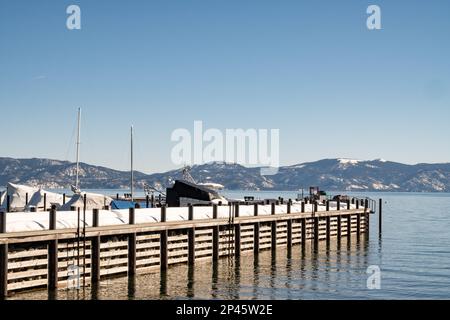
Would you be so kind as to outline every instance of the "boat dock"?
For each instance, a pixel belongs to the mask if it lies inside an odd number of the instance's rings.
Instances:
[[[48,213],[48,230],[6,233],[7,213],[0,213],[0,299],[19,291],[46,288],[50,291],[60,288],[82,287],[95,284],[108,277],[125,275],[132,276],[138,273],[165,271],[171,265],[185,263],[192,265],[201,260],[216,261],[222,257],[238,257],[244,252],[252,252],[257,256],[260,250],[275,250],[282,245],[289,248],[295,245],[304,246],[309,241],[318,246],[324,242],[339,241],[342,237],[359,239],[362,234],[369,232],[369,217],[375,210],[369,199],[353,199],[342,203],[328,200],[323,203],[310,203],[306,201],[293,205],[292,200],[268,204],[231,204],[226,206],[230,213],[226,218],[217,214],[223,206],[213,205],[207,208],[213,214],[211,219],[196,219],[196,210],[201,207],[183,207],[189,219],[181,221],[167,221],[167,208],[163,206],[153,210],[159,210],[160,218],[158,222],[150,223],[135,223],[142,209],[133,208],[129,209],[128,223],[121,225],[99,225],[101,211],[93,209],[91,226],[84,225],[81,229],[56,229],[56,220],[58,211],[52,210]]]

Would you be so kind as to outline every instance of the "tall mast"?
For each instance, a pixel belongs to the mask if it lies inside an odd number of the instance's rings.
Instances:
[[[133,126],[131,126],[131,201],[135,200],[134,199],[134,177],[133,158]]]
[[[81,120],[81,108],[78,108],[78,122],[77,137],[76,160],[76,181],[75,186],[78,191],[79,189],[79,171],[80,151],[80,132],[81,124],[80,126]]]

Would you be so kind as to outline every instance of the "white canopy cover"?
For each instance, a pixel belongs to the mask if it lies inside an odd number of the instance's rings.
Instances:
[[[20,211],[25,209],[26,203],[26,196],[28,193],[28,200],[40,189],[38,188],[21,185],[10,183],[8,183],[7,188],[5,195],[2,195],[1,207],[6,209],[7,203],[6,195],[10,195],[10,207],[12,211]]]
[[[102,209],[106,206],[110,206],[113,199],[110,197],[104,195],[91,193],[82,193],[80,194],[76,194],[71,197],[70,201],[66,202],[66,204],[61,206],[60,211],[70,211],[72,207],[83,209],[84,207],[84,196],[86,196],[86,210],[98,209]]]
[[[28,209],[32,207],[36,207],[36,208],[40,209],[44,208],[44,194],[46,198],[46,207],[49,209],[52,205],[56,205],[56,208],[59,209],[63,204],[63,195],[61,194],[46,191],[42,189],[40,189],[36,192],[35,192],[29,201],[27,208]]]

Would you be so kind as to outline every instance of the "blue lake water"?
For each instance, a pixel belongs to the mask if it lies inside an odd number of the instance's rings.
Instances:
[[[372,215],[369,237],[362,236],[359,242],[353,238],[350,243],[344,238],[338,246],[334,240],[328,248],[325,244],[321,244],[318,252],[308,245],[304,251],[297,245],[289,252],[281,247],[274,253],[264,250],[256,263],[252,253],[244,254],[239,261],[224,258],[216,266],[209,262],[197,263],[193,269],[183,265],[170,267],[168,272],[162,276],[159,272],[137,276],[131,280],[126,277],[103,280],[98,288],[92,289],[88,288],[77,291],[60,290],[55,295],[57,299],[258,299],[450,299],[450,194],[408,193],[351,193],[362,196],[368,196],[374,199],[382,198],[384,202],[382,237],[378,233],[378,215]],[[261,198],[274,197],[295,198],[297,194],[285,192],[249,192],[225,191],[227,196],[239,198],[245,195],[251,195]],[[379,290],[368,290],[366,281],[370,275],[366,273],[368,266],[378,266],[381,271],[380,277],[381,281]],[[11,299],[47,299],[47,290],[14,295]],[[109,190],[106,194],[116,194]]]

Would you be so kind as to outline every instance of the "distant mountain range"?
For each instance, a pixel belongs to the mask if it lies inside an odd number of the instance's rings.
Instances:
[[[260,168],[248,168],[237,164],[221,163],[211,163],[192,167],[191,174],[197,182],[211,182],[220,183],[230,190],[296,190],[313,186],[319,186],[322,190],[337,191],[393,191],[416,192],[450,192],[450,163],[440,164],[422,164],[410,165],[387,161],[381,159],[368,161],[344,159],[325,159],[317,161],[290,166],[281,167],[276,175],[270,176],[260,176]],[[69,188],[75,179],[75,164],[70,162],[46,159],[22,159],[0,158],[0,186],[5,186],[9,182],[37,186],[49,189]],[[82,189],[120,189],[129,187],[130,173],[81,163],[80,178]],[[161,173],[148,175],[140,172],[135,172],[136,188],[143,188],[145,183],[160,189],[167,187],[175,180],[182,178],[182,169]]]

